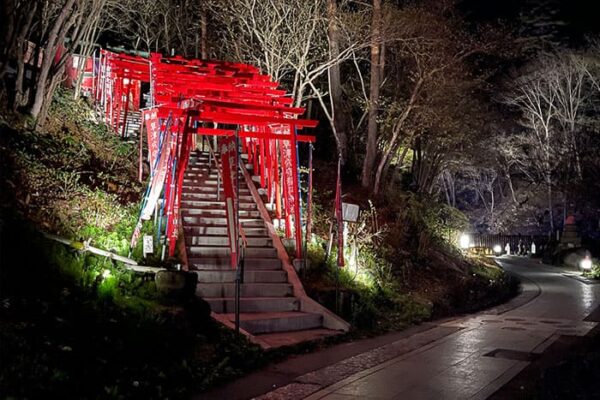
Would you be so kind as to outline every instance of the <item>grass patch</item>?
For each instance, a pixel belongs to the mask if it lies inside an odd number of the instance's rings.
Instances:
[[[267,358],[261,349],[210,319],[208,304],[195,297],[167,298],[158,293],[153,276],[129,272],[119,263],[46,240],[38,231],[47,231],[127,256],[130,238],[138,216],[141,186],[137,181],[137,147],[135,143],[122,140],[96,121],[91,109],[82,101],[73,101],[68,91],[58,90],[45,133],[27,128],[28,121],[15,116],[4,116],[0,121],[0,357],[0,393],[7,398],[182,398],[263,365]],[[158,260],[141,260],[141,240],[132,256],[147,265],[157,264]],[[150,220],[143,225],[142,234],[154,234],[155,228]]]
[[[353,324],[355,329],[368,335],[402,328],[431,318],[466,312],[473,312],[505,301],[518,292],[518,281],[507,274],[492,261],[484,257],[465,256],[457,247],[459,234],[468,224],[466,217],[458,210],[414,194],[401,192],[390,192],[378,210],[370,201],[363,205],[359,221],[349,226],[348,245],[352,249],[345,253],[347,266],[339,270],[335,265],[336,250],[335,246],[328,261],[324,249],[328,246],[324,239],[318,239],[309,245],[307,254],[312,268],[305,273],[303,278],[308,294]],[[321,214],[315,219],[323,225],[315,228],[315,232],[325,233],[331,221]],[[336,302],[336,286],[339,296]]]
[[[210,318],[208,304],[194,297],[185,299],[164,298],[157,292],[152,277],[132,273],[107,259],[88,254],[83,254],[57,243],[47,241],[30,229],[24,229],[3,218],[0,279],[0,391],[4,396],[16,398],[52,397],[57,398],[181,398],[263,365],[267,361],[261,349],[217,324]]]

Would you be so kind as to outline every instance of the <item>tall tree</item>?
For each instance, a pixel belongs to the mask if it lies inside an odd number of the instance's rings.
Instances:
[[[338,155],[343,166],[345,164],[348,150],[348,128],[345,109],[343,105],[340,67],[340,63],[335,63],[328,69],[329,87],[331,106],[331,111],[330,115],[333,122],[332,127],[338,150]],[[328,36],[330,59],[334,60],[340,57],[340,39],[337,0],[328,0],[327,4],[328,20]]]
[[[371,187],[373,179],[373,169],[375,164],[377,153],[378,125],[377,121],[379,106],[379,92],[381,81],[381,69],[380,65],[381,49],[381,25],[382,21],[381,12],[381,0],[373,0],[371,32],[370,59],[371,59],[370,76],[368,113],[366,149],[361,178],[362,187]]]

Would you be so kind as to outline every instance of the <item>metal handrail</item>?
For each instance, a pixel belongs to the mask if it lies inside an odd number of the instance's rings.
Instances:
[[[209,152],[209,175],[211,171],[211,161],[214,161],[215,167],[217,171],[217,201],[220,201],[220,197],[221,177],[221,170],[218,159],[217,160],[216,154],[212,148],[210,141],[206,137],[206,142],[208,146]],[[203,135],[203,147],[204,145],[204,141],[205,137]]]
[[[222,174],[221,167],[215,152],[212,147],[208,138],[203,136],[203,146],[205,138],[208,146],[209,152],[209,173],[210,175],[211,161],[213,162],[217,171],[217,201],[220,201],[220,190],[222,178]],[[241,222],[239,222],[238,225],[239,232],[242,239],[240,243],[242,248],[247,248],[247,238]]]

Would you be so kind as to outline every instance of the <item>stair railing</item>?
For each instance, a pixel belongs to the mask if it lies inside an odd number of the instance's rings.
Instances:
[[[210,176],[211,168],[211,162],[212,160],[214,164],[217,171],[217,201],[220,201],[221,176],[221,170],[218,159],[216,156],[215,152],[212,147],[207,137],[206,140],[206,144],[208,145],[209,153],[209,161],[208,172]],[[203,135],[203,148],[204,146],[204,141],[205,137]]]

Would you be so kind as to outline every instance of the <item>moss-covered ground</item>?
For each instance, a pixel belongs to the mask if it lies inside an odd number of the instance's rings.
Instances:
[[[137,218],[142,187],[137,181],[137,143],[121,139],[96,120],[90,108],[83,101],[72,101],[70,92],[61,90],[57,93],[48,124],[42,132],[29,129],[27,118],[3,113],[0,123],[0,398],[185,398],[195,392],[258,367],[267,360],[261,349],[217,324],[210,318],[208,305],[197,298],[169,298],[158,293],[152,276],[129,272],[122,264],[49,241],[40,232],[52,233],[66,238],[85,241],[94,246],[125,256],[129,254],[129,242]],[[142,259],[140,242],[131,255],[145,265],[158,263],[157,258]],[[153,235],[154,227],[148,222],[142,232]]]

